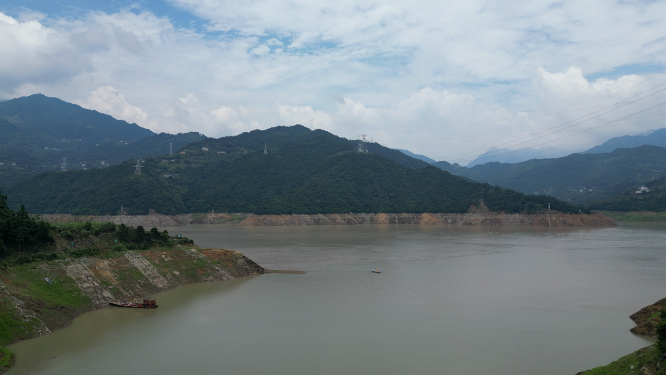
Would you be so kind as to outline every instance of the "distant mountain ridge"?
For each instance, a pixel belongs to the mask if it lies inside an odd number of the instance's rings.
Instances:
[[[580,154],[572,154],[564,157],[551,159],[535,159],[513,164],[505,163],[488,163],[467,168],[445,162],[439,162],[432,165],[460,176],[466,177],[479,182],[485,182],[529,194],[550,195],[569,202],[580,203],[610,198],[630,188],[651,181],[654,175],[657,179],[666,177],[666,148],[655,146],[642,146],[634,148],[625,148],[617,149],[610,153]]]
[[[644,145],[651,145],[663,147],[666,147],[666,128],[662,128],[653,131],[646,135],[624,136],[612,138],[600,145],[598,145],[583,152],[588,154],[595,153],[604,153],[611,152],[619,148],[632,148]]]
[[[0,102],[0,175],[0,188],[10,186],[38,172],[60,170],[63,158],[67,158],[67,169],[84,169],[119,163],[132,158],[169,154],[169,145],[171,141],[174,152],[189,142],[200,140],[203,136],[195,132],[175,135],[162,133],[158,134],[134,124],[54,98],[39,94]]]
[[[571,151],[550,147],[546,147],[538,149],[530,148],[517,150],[503,149],[493,147],[488,150],[466,165],[469,168],[482,164],[495,162],[506,163],[517,163],[533,159],[550,159],[565,156],[571,154]]]
[[[401,149],[396,149],[409,156],[423,161],[429,164],[435,163],[436,162],[435,160],[430,158],[423,155],[416,154],[411,152],[407,150]]]

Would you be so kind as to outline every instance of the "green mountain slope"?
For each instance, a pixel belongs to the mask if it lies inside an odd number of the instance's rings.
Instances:
[[[29,96],[10,100],[0,103],[0,184],[0,188],[9,186],[39,172],[60,170],[63,158],[67,158],[68,169],[85,169],[118,163],[132,158],[161,155],[169,155],[169,142],[173,142],[174,151],[186,144],[203,138],[199,133],[191,133],[175,135],[165,134],[156,134],[149,130],[79,106],[39,94]]]
[[[472,205],[480,208],[482,202],[491,211],[522,212],[537,212],[550,203],[553,209],[570,213],[578,212],[577,208],[550,197],[527,196],[514,191],[468,181],[434,167],[408,168],[377,153],[358,152],[356,143],[321,130],[312,131],[301,126],[275,128],[216,139],[207,139],[187,145],[182,152],[167,159],[147,157],[142,167],[142,175],[134,174],[133,162],[96,170],[42,173],[9,189],[15,205],[25,204],[34,213],[118,214],[122,205],[129,214],[146,214],[150,209],[167,214],[191,212],[250,212],[260,214],[375,212],[467,212]]]
[[[547,194],[566,201],[577,203],[606,199],[617,195],[630,188],[638,186],[652,180],[652,178],[666,177],[666,148],[655,146],[643,146],[630,149],[618,149],[609,153],[587,154],[576,154],[554,159],[535,159],[515,164],[497,163],[488,163],[466,168],[440,161],[434,165],[457,175],[464,176],[476,181],[489,183],[529,194]]]
[[[638,193],[636,188],[629,189],[618,195],[606,200],[591,202],[587,203],[588,207],[598,210],[619,211],[645,211],[662,212],[666,211],[666,181],[660,180],[656,180],[642,185],[647,187],[651,191]]]

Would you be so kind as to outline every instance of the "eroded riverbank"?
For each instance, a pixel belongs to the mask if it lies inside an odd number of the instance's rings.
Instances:
[[[171,248],[163,248],[140,251],[127,251],[108,254],[103,257],[86,257],[34,262],[11,267],[0,273],[0,290],[1,344],[5,345],[44,335],[68,326],[75,318],[87,312],[105,307],[111,301],[119,300],[124,301],[138,299],[188,284],[226,280],[264,273],[264,269],[238,251],[223,249],[201,249],[194,245],[177,245]]]
[[[64,214],[54,215],[40,215],[43,219],[52,223],[79,222],[109,222],[134,226],[141,225],[147,227],[173,227],[191,224],[237,224],[243,226],[291,226],[336,225],[391,224],[487,226],[552,227],[609,227],[618,226],[614,219],[598,214],[563,214],[559,213],[547,214],[509,214],[488,212],[486,213],[466,213],[462,214],[448,213],[367,213],[323,214],[259,215],[244,213],[223,213],[166,215],[153,213],[149,215],[125,215],[111,216],[73,215]]]

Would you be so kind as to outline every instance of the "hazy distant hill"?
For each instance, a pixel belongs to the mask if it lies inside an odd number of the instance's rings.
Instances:
[[[619,148],[632,148],[644,145],[652,145],[666,147],[666,128],[662,128],[654,131],[646,135],[628,136],[616,137],[609,140],[582,153],[607,153]]]
[[[423,155],[415,154],[407,150],[401,149],[396,149],[409,156],[423,161],[429,164],[435,163],[436,161]]]
[[[174,152],[188,143],[204,138],[199,133],[192,133],[173,135],[163,133],[158,134],[137,125],[57,99],[37,94],[31,96],[0,102],[0,187],[6,187],[39,172],[59,170],[63,158],[67,158],[68,169],[82,169],[117,163],[130,159],[148,156],[169,155],[169,142],[173,142]]]
[[[472,205],[480,207],[482,201],[487,208],[493,211],[520,212],[540,212],[549,201],[556,210],[573,213],[579,210],[552,197],[527,196],[514,191],[468,181],[434,167],[410,168],[388,158],[394,158],[406,164],[412,164],[411,160],[423,162],[376,144],[369,144],[367,153],[358,151],[357,142],[341,138],[322,130],[313,131],[299,125],[290,127],[277,127],[262,131],[257,130],[235,136],[216,139],[209,138],[187,145],[182,152],[169,158],[147,158],[139,175],[134,173],[134,161],[107,168],[84,171],[54,172],[43,173],[18,184],[9,190],[15,205],[24,204],[33,213],[118,214],[121,206],[130,214],[146,214],[150,209],[167,214],[194,212],[251,212],[260,214],[398,212],[467,212]]]
[[[470,178],[475,181],[484,182],[516,190],[528,194],[547,194],[568,201],[578,203],[610,198],[630,188],[638,186],[652,180],[653,176],[657,179],[666,177],[666,148],[655,146],[643,146],[630,149],[618,149],[610,153],[590,154],[576,154],[554,159],[536,159],[513,164],[503,163],[488,163],[467,168],[445,162],[438,162],[433,165],[455,174]]]
[[[556,148],[548,147],[537,149],[529,148],[516,151],[508,150],[503,150],[492,147],[483,154],[480,155],[474,160],[466,165],[470,168],[477,165],[494,162],[505,163],[517,163],[533,159],[544,159],[561,157],[570,154],[572,152]]]

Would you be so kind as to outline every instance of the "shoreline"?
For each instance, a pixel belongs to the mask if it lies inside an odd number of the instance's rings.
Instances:
[[[241,277],[264,274],[265,269],[236,250],[218,249],[201,249],[194,244],[170,249],[154,249],[124,252],[113,257],[90,257],[49,261],[40,261],[14,266],[0,273],[0,298],[3,302],[0,313],[10,316],[16,327],[13,331],[5,332],[9,341],[3,345],[9,345],[25,340],[36,338],[68,327],[77,318],[86,313],[109,307],[108,302],[119,300],[135,300],[153,294],[192,284],[230,280]],[[12,368],[16,357],[4,346],[0,346],[2,357],[0,375]],[[34,288],[46,293],[43,298],[35,297]],[[9,354],[9,364],[4,360]],[[62,301],[53,299],[62,296]]]
[[[258,215],[246,213],[217,213],[168,215],[153,213],[146,215],[120,215],[116,216],[106,215],[99,216],[91,215],[47,214],[35,215],[53,224],[77,222],[110,222],[131,226],[158,227],[174,227],[192,224],[224,224],[246,226],[290,226],[396,224],[425,225],[505,226],[536,227],[613,227],[618,225],[614,219],[600,214],[512,214],[485,212],[471,213],[366,213]]]

